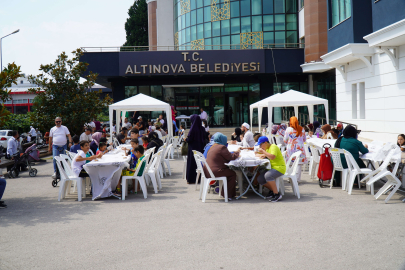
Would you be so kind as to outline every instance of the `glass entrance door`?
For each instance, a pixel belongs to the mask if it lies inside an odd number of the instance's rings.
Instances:
[[[178,112],[177,116],[178,115],[185,115],[189,116],[195,114],[200,114],[199,109],[199,94],[197,94],[180,93],[175,95],[175,107]]]
[[[233,94],[226,94],[226,98],[225,119],[225,125],[228,126],[240,126],[245,122],[249,123],[249,112],[248,95],[246,94],[237,94],[231,93]]]

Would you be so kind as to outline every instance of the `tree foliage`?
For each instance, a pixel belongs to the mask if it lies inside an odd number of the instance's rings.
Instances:
[[[3,129],[5,129],[18,130],[20,134],[29,131],[29,127],[32,125],[31,120],[31,116],[32,112],[28,112],[27,114],[16,114],[10,113],[6,116],[2,118],[2,125]]]
[[[20,66],[18,66],[13,62],[14,63],[9,63],[7,67],[3,69],[3,70],[0,74],[0,100],[3,102],[7,101],[9,97],[11,90],[6,89],[12,86],[12,84],[17,84],[17,80],[21,75],[20,70]]]
[[[128,12],[129,17],[125,23],[126,37],[126,41],[123,46],[148,46],[148,21],[147,4],[145,0],[139,0],[134,2],[134,3],[130,8]]]
[[[36,84],[40,88],[32,88],[28,90],[32,93],[36,93],[37,95],[33,102],[35,110],[31,115],[31,121],[37,124],[40,129],[45,130],[49,130],[54,124],[54,120],[57,116],[62,117],[63,124],[68,127],[72,135],[81,133],[84,124],[101,113],[106,106],[112,103],[112,99],[107,95],[102,101],[99,97],[100,91],[88,91],[95,83],[97,75],[91,72],[84,78],[87,80],[80,84],[81,75],[87,70],[88,63],[80,62],[79,59],[83,53],[80,48],[73,52],[73,58],[69,59],[65,52],[59,55],[54,63],[40,66],[42,73],[36,76],[29,76],[30,82]]]
[[[20,66],[17,66],[14,62],[12,63],[7,65],[0,74],[0,101],[4,103],[5,102],[9,99],[9,97],[11,90],[7,89],[13,85],[11,84],[17,84],[17,79],[22,75],[20,71]],[[7,117],[11,114],[3,104],[0,104],[0,127],[4,127],[9,119]]]

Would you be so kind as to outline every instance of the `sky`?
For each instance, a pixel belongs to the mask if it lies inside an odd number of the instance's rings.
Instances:
[[[64,51],[71,57],[71,51],[81,47],[97,47],[120,46],[126,41],[125,24],[128,17],[128,10],[135,0],[33,0],[0,0],[0,38],[20,28],[20,32],[7,37],[2,40],[3,67],[13,62],[21,66],[22,73],[36,75],[40,74],[39,68],[41,64],[53,63],[58,55]]]

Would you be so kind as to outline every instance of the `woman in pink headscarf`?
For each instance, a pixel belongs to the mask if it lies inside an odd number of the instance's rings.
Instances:
[[[102,133],[100,132],[96,132],[92,135],[92,139],[93,139],[91,143],[90,144],[90,148],[94,154],[95,152],[96,154],[100,140],[101,136],[102,138]]]

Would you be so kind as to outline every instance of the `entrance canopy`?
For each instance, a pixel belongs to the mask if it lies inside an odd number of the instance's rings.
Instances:
[[[250,123],[252,128],[253,126],[253,111],[256,107],[258,110],[258,120],[259,132],[261,132],[262,113],[263,108],[268,106],[268,102],[275,98],[277,96],[281,94],[279,93],[276,94],[271,96],[252,104],[248,107],[250,107]]]
[[[169,123],[172,123],[172,118],[171,107],[169,104],[146,95],[142,94],[139,94],[134,96],[118,102],[111,105],[109,105],[109,111],[110,127],[114,126],[113,125],[113,111],[116,110],[116,131],[118,134],[120,125],[120,119],[121,111],[123,116],[125,116],[126,111],[165,111],[166,115],[166,118],[168,122],[168,132],[169,136],[171,137],[173,133],[173,125]],[[126,117],[122,117],[122,125],[124,122],[125,118]],[[111,135],[112,137],[112,128],[110,128]]]
[[[272,124],[272,116],[274,107],[294,107],[295,116],[298,118],[298,107],[303,106],[307,106],[310,120],[311,124],[313,122],[314,118],[313,114],[314,110],[314,105],[324,105],[326,118],[327,123],[329,123],[329,119],[328,100],[293,90],[290,90],[286,92],[278,95],[273,95],[274,98],[268,101],[268,112],[269,126],[269,130],[271,130]]]

